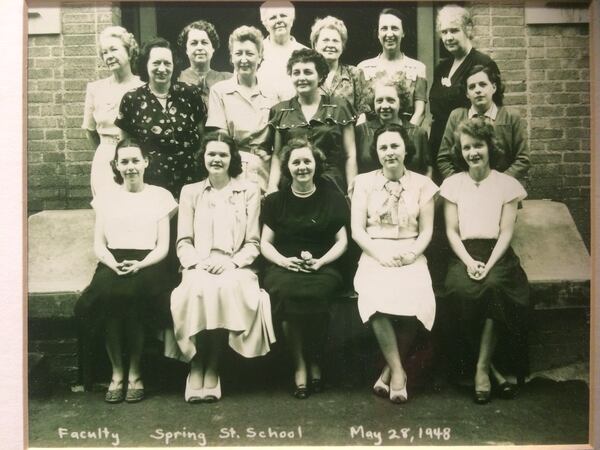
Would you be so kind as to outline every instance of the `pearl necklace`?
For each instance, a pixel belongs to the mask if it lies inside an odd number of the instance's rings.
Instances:
[[[292,187],[291,186],[292,193],[296,196],[301,198],[305,198],[311,196],[316,190],[316,185],[312,185],[314,186],[308,191],[303,192],[297,191]]]

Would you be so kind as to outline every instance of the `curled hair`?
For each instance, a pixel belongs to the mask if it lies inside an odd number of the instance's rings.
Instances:
[[[390,86],[394,88],[399,98],[399,116],[401,117],[402,113],[409,112],[409,108],[411,103],[412,95],[408,89],[404,72],[397,72],[393,74],[378,73],[369,84],[368,87],[367,95],[370,100],[370,105],[373,111],[375,111],[375,107],[374,103],[375,99],[375,91],[377,86]]]
[[[310,38],[311,46],[313,50],[321,32],[325,29],[331,29],[337,31],[340,36],[342,44],[342,49],[345,49],[348,38],[348,32],[346,27],[343,21],[335,17],[331,16],[327,16],[324,18],[317,18],[311,29]]]
[[[462,154],[462,147],[460,141],[460,137],[464,134],[476,139],[484,141],[487,145],[489,158],[489,165],[491,169],[495,169],[502,160],[504,155],[497,143],[494,127],[483,118],[475,117],[476,118],[466,119],[459,124],[454,134],[454,144],[452,154],[455,166],[462,171],[468,171],[468,165]]]
[[[490,65],[474,65],[468,72],[464,79],[462,87],[466,96],[467,89],[467,80],[472,76],[480,72],[482,72],[486,74],[490,82],[496,86],[496,90],[492,97],[492,99],[497,106],[503,106],[504,86],[501,80],[500,73],[494,68]]]
[[[149,82],[149,76],[147,66],[152,48],[165,48],[171,51],[173,62],[173,72],[171,78],[171,83],[178,79],[179,71],[179,66],[170,44],[166,39],[160,37],[156,37],[143,44],[138,61],[138,73],[141,80],[145,82]]]
[[[113,159],[110,163],[114,175],[114,179],[117,184],[123,184],[124,180],[121,174],[117,169],[118,156],[120,148],[136,148],[140,149],[141,154],[143,158],[149,160],[148,152],[147,149],[142,146],[137,139],[130,137],[122,139],[117,143],[114,154]]]
[[[103,29],[98,38],[98,47],[97,47],[99,56],[102,60],[102,50],[101,45],[103,39],[111,37],[120,39],[129,57],[131,67],[135,68],[136,61],[139,53],[139,46],[133,34],[128,32],[126,29],[120,26],[110,26]]]
[[[294,149],[308,148],[311,152],[315,161],[315,171],[313,179],[316,182],[320,181],[324,169],[326,158],[325,154],[311,142],[304,138],[293,138],[283,147],[281,161],[281,171],[283,178],[291,182],[292,177],[288,167],[291,155]]]
[[[177,45],[185,55],[186,49],[189,32],[193,29],[201,31],[204,31],[207,35],[214,49],[217,50],[220,45],[220,40],[217,32],[213,24],[209,22],[202,20],[198,20],[186,25],[180,33],[177,40]]]
[[[228,44],[230,56],[233,50],[233,44],[236,42],[242,42],[249,41],[255,44],[259,55],[262,57],[263,53],[263,35],[256,27],[243,25],[237,28],[230,34]]]
[[[222,142],[228,145],[231,157],[228,172],[229,178],[234,178],[242,173],[242,165],[241,156],[238,148],[234,140],[226,133],[222,131],[214,131],[205,134],[201,144],[200,150],[197,154],[197,159],[196,159],[201,180],[202,180],[208,177],[208,171],[205,164],[205,155],[207,147],[210,142]]]
[[[259,8],[261,22],[264,24],[268,17],[267,16],[269,13],[269,9],[273,8],[284,9],[288,10],[293,20],[295,17],[295,10],[294,6],[291,2],[282,0],[268,0],[261,4]]]
[[[292,52],[287,64],[287,73],[291,76],[293,66],[298,63],[314,63],[319,79],[319,86],[324,82],[329,72],[329,67],[321,54],[312,49],[304,48]]]
[[[387,132],[398,133],[402,139],[405,149],[405,156],[404,161],[407,162],[412,160],[416,152],[415,146],[410,138],[406,129],[401,125],[393,123],[387,123],[389,124],[384,124],[375,131],[370,149],[370,155],[373,160],[379,162],[379,156],[377,152],[377,143],[379,136]]]
[[[436,19],[436,33],[440,32],[442,18],[446,18],[449,20],[456,20],[460,22],[463,31],[469,40],[474,38],[473,27],[474,26],[471,14],[466,8],[453,4],[444,6],[439,10]]]

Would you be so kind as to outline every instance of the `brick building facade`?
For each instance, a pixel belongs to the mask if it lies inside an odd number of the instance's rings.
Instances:
[[[527,25],[525,21],[525,6],[521,3],[504,4],[488,1],[470,3],[475,22],[475,47],[493,56],[499,66],[506,86],[505,105],[518,110],[528,125],[532,163],[528,188],[530,199],[546,198],[567,203],[588,248],[590,240],[590,87],[589,24]],[[90,199],[89,172],[94,149],[88,143],[81,125],[86,82],[108,75],[97,56],[96,43],[97,33],[106,26],[121,23],[121,9],[117,6],[70,5],[61,7],[62,33],[57,35],[30,36],[28,43],[28,208],[31,213],[43,210],[88,208]],[[435,62],[419,57],[431,68]],[[427,26],[434,30],[433,22]]]

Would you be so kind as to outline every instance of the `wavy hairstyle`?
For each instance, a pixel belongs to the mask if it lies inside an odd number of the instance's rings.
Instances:
[[[222,142],[228,145],[231,157],[228,172],[229,178],[234,178],[242,173],[242,165],[241,156],[238,148],[234,140],[226,133],[220,130],[207,133],[203,138],[200,149],[197,153],[196,161],[198,168],[201,180],[208,178],[208,171],[206,167],[204,159],[208,144],[211,142]]]
[[[496,88],[496,92],[493,94],[492,99],[497,106],[503,106],[504,90],[504,86],[501,80],[500,73],[496,70],[490,65],[474,65],[468,72],[464,79],[462,86],[465,96],[467,91],[467,80],[472,76],[480,72],[485,73],[491,83],[495,84]]]
[[[441,22],[442,18],[446,18],[450,20],[458,20],[460,23],[463,31],[468,39],[473,39],[474,35],[473,30],[474,24],[470,12],[466,8],[452,4],[443,6],[438,12],[436,19],[436,31],[439,35]]]
[[[329,72],[329,67],[321,54],[312,49],[304,48],[292,52],[287,64],[287,73],[291,76],[293,66],[298,63],[308,63],[312,62],[315,66],[315,68],[319,77],[319,87],[324,82]]]
[[[308,148],[311,152],[315,160],[315,171],[313,179],[314,182],[319,182],[323,173],[326,159],[325,155],[321,150],[308,140],[304,138],[293,138],[282,148],[281,168],[282,178],[289,181],[291,184],[292,177],[288,165],[293,150],[304,148]]]
[[[111,37],[119,39],[122,43],[126,51],[127,51],[132,69],[136,69],[136,63],[139,53],[139,47],[134,35],[121,26],[109,26],[104,28],[99,35],[97,49],[99,57],[102,59],[102,54],[101,43],[103,39]]]
[[[343,21],[335,17],[331,16],[327,16],[324,18],[317,18],[314,23],[311,29],[310,37],[311,47],[314,49],[316,43],[321,32],[325,29],[331,29],[337,31],[340,36],[342,44],[342,50],[346,49],[346,45],[348,38],[348,32],[346,27]]]
[[[397,72],[394,74],[378,73],[368,85],[366,94],[369,99],[369,103],[373,111],[375,111],[375,107],[374,103],[375,97],[375,90],[377,86],[390,86],[394,88],[398,96],[400,105],[399,116],[402,117],[402,114],[409,111],[409,107],[411,103],[412,95],[409,91],[406,84],[406,75],[402,72]]]
[[[405,162],[412,160],[416,152],[415,147],[406,130],[403,126],[393,123],[384,124],[375,131],[370,149],[370,154],[373,160],[379,162],[379,157],[377,151],[377,142],[380,135],[387,132],[398,133],[402,139],[405,147],[405,156],[404,160]]]
[[[491,169],[495,169],[501,161],[504,155],[497,143],[494,127],[483,118],[475,117],[476,118],[466,119],[459,124],[454,134],[454,145],[452,151],[452,155],[455,167],[462,171],[468,171],[468,165],[462,154],[462,149],[460,141],[460,137],[464,134],[476,139],[484,141],[487,145],[489,158],[489,165]]]
[[[161,37],[156,37],[144,43],[141,50],[137,65],[139,77],[142,81],[147,82],[149,81],[149,76],[147,66],[152,48],[165,48],[171,51],[173,62],[173,72],[171,76],[171,81],[172,83],[177,80],[180,72],[180,67],[178,59],[174,53],[170,43],[165,39]]]
[[[230,34],[228,42],[228,47],[231,56],[233,49],[233,44],[236,42],[243,42],[248,41],[254,43],[257,49],[259,56],[263,57],[262,56],[264,47],[263,42],[263,36],[261,32],[256,27],[244,25],[237,28]]]

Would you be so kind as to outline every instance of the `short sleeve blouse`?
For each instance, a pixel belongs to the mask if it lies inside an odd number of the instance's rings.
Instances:
[[[368,173],[357,175],[354,181],[354,186],[352,196],[352,202],[365,202],[367,206],[366,230],[371,238],[394,239],[415,238],[419,233],[419,218],[420,208],[435,196],[439,188],[426,176],[407,170],[399,181],[392,181],[385,177],[382,170],[377,170]]]
[[[308,197],[302,198],[295,196],[289,188],[273,193],[266,197],[262,211],[262,222],[274,231],[274,246],[283,255],[287,257],[295,256],[299,258],[301,251],[309,251],[314,257],[319,258],[325,254],[335,243],[335,236],[341,227],[348,225],[349,218],[346,200],[338,191],[320,184],[314,194]]]
[[[306,138],[323,151],[327,159],[327,163],[339,167],[343,167],[346,157],[343,142],[343,128],[348,124],[356,122],[356,115],[354,109],[347,100],[337,97],[322,95],[317,111],[310,121],[306,121],[297,97],[279,103],[271,109],[269,124],[277,131],[281,133],[283,147],[291,138]]]
[[[488,176],[478,184],[469,176],[468,172],[462,172],[451,176],[443,182],[440,191],[440,195],[447,200],[457,205],[458,213],[459,233],[462,240],[471,239],[497,239],[500,231],[500,222],[503,205],[514,200],[522,201],[527,195],[525,189],[516,179],[508,175],[492,170]]]
[[[177,211],[177,203],[169,191],[160,187],[147,184],[141,192],[129,192],[119,186],[112,189],[108,189],[100,193],[90,202],[96,213],[97,220],[101,220],[108,248],[113,249],[130,249],[151,250],[156,247],[158,236],[158,225],[160,220],[165,217],[170,217]]]
[[[101,135],[120,136],[121,130],[114,123],[119,111],[119,106],[122,98],[125,93],[142,85],[143,83],[137,76],[133,76],[127,83],[117,83],[112,76],[107,78],[94,81],[87,84],[86,90],[84,112],[82,126],[84,130],[96,131]]]

